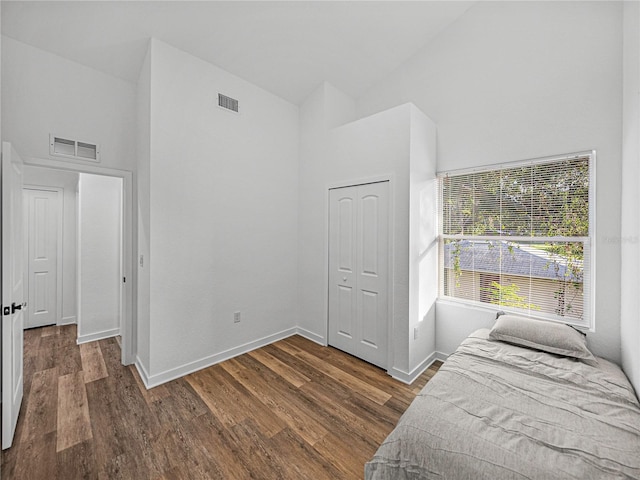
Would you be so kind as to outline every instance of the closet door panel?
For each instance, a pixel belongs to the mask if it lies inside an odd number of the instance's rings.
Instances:
[[[329,344],[346,351],[352,351],[357,345],[355,338],[356,306],[357,301],[354,291],[354,282],[357,259],[356,254],[356,197],[357,189],[351,188],[330,190],[330,221],[329,258]]]

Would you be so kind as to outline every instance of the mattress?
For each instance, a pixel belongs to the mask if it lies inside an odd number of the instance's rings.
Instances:
[[[395,428],[365,467],[365,478],[369,480],[390,479],[580,479],[597,479],[640,478],[640,406],[632,387],[623,372],[615,365],[599,357],[597,368],[576,360],[488,339],[489,329],[473,333],[445,363],[414,400]]]

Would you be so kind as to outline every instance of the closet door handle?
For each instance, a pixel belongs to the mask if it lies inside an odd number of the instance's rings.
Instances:
[[[27,306],[27,302],[23,302],[22,304],[16,304],[14,301],[11,306],[11,314],[15,313],[15,311],[20,310]]]

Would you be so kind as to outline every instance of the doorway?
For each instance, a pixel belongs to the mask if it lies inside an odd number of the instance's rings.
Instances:
[[[120,335],[122,312],[122,289],[124,285],[122,271],[122,179],[114,177],[80,173],[78,185],[77,244],[77,284],[78,344]]]
[[[388,181],[329,189],[329,283],[328,308],[329,344],[380,367],[386,368],[388,360],[389,292],[389,228]]]
[[[136,280],[136,271],[133,267],[133,253],[134,243],[133,230],[134,220],[133,197],[133,172],[91,165],[80,164],[50,159],[41,159],[31,158],[25,165],[26,169],[37,168],[45,178],[71,174],[76,176],[76,183],[73,195],[78,195],[83,186],[77,187],[82,174],[90,182],[94,180],[91,186],[85,182],[85,192],[99,192],[93,184],[114,181],[119,184],[119,192],[116,197],[109,193],[110,203],[118,202],[117,212],[119,229],[118,259],[114,257],[114,251],[109,254],[111,268],[117,268],[118,276],[108,275],[117,285],[118,311],[107,314],[119,318],[118,325],[106,321],[107,315],[100,311],[100,306],[94,303],[92,309],[90,304],[75,303],[74,311],[64,310],[64,306],[69,305],[68,293],[74,288],[77,290],[75,299],[88,299],[100,289],[94,287],[89,291],[82,292],[82,287],[78,287],[84,270],[85,279],[92,281],[90,271],[101,268],[92,266],[104,259],[90,246],[79,247],[80,257],[76,259],[77,264],[74,269],[74,275],[66,278],[71,278],[73,287],[70,287],[67,281],[63,281],[63,308],[61,324],[72,323],[79,323],[78,333],[81,343],[120,334],[121,354],[122,365],[132,364],[135,360],[135,310],[134,287]],[[92,211],[85,210],[84,220],[93,220],[93,226],[79,237],[77,230],[72,236],[78,246],[81,241],[88,240],[93,236],[103,240],[96,225],[103,214],[92,207]],[[82,221],[82,212],[78,209],[73,215],[72,222]],[[111,209],[110,219],[114,220],[115,210]],[[65,250],[65,255],[73,255]],[[74,246],[73,253],[79,249]],[[97,196],[104,195],[102,190]],[[84,323],[82,316],[84,311],[85,315]],[[91,325],[88,330],[83,327]],[[44,181],[39,181],[39,187]]]
[[[24,191],[26,271],[25,284],[28,296],[28,307],[25,313],[25,328],[76,323],[78,327],[78,344],[120,335],[122,312],[122,221],[122,179],[117,177],[71,172],[63,172],[24,166]]]

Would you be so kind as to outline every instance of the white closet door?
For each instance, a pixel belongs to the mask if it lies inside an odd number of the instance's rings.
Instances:
[[[329,247],[329,344],[383,368],[387,368],[388,304],[388,181],[330,190]]]

